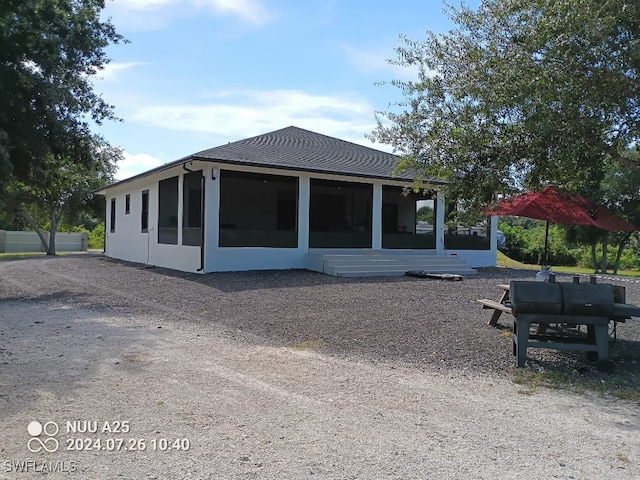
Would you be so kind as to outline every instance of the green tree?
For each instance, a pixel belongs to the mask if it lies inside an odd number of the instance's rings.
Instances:
[[[605,204],[611,209],[634,225],[640,226],[640,168],[633,165],[640,157],[637,151],[631,151],[627,157],[632,161],[622,163],[610,162],[607,166],[602,184],[602,188]],[[634,235],[638,235],[638,231],[633,232],[620,232],[612,235],[612,239],[617,248],[616,254],[612,270],[617,274],[625,247]],[[608,254],[603,246],[603,267],[606,266],[605,260]]]
[[[390,83],[399,88],[405,99],[390,111],[377,113],[378,124],[371,136],[372,140],[391,145],[403,158],[398,165],[399,170],[414,170],[417,185],[421,186],[435,176],[449,181],[447,195],[466,202],[466,208],[479,211],[499,192],[508,193],[525,188],[534,188],[550,183],[572,190],[597,187],[603,179],[606,160],[633,165],[622,153],[640,144],[640,82],[637,75],[640,65],[640,3],[636,0],[484,0],[476,12],[464,6],[449,11],[457,28],[443,35],[429,34],[424,42],[404,38],[393,64],[418,68],[418,78],[412,81],[395,80]]]
[[[55,237],[59,224],[65,213],[77,216],[79,212],[86,210],[92,199],[92,191],[113,181],[116,163],[121,157],[121,150],[107,145],[99,138],[92,138],[93,154],[90,161],[78,163],[64,156],[51,154],[39,160],[37,170],[24,181],[15,181],[13,185],[14,211],[25,219],[30,228],[36,231],[48,255],[56,255]],[[34,218],[34,213],[44,214],[48,220],[50,233],[48,241],[41,230],[41,226]]]
[[[417,211],[417,221],[423,221],[433,225],[434,223],[434,208],[427,206],[421,206]]]
[[[0,184],[6,184],[12,174],[19,182],[29,178],[36,164],[52,157],[67,159],[73,163],[91,163],[93,154],[87,138],[91,137],[88,121],[99,123],[113,117],[112,108],[94,90],[92,76],[109,62],[104,50],[109,44],[124,41],[109,21],[101,21],[100,15],[105,5],[103,0],[3,0],[0,5],[0,108]]]

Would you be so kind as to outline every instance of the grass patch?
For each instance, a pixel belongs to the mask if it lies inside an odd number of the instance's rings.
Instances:
[[[635,402],[640,402],[640,375],[635,371],[626,370],[618,364],[616,373],[612,374],[601,373],[596,370],[583,373],[576,370],[566,373],[545,371],[537,372],[530,367],[520,368],[514,368],[511,379],[513,383],[526,387],[533,393],[540,388],[562,389],[581,394],[588,392],[594,393],[600,396],[610,396],[620,399]],[[519,390],[518,393],[524,394],[525,390]]]
[[[12,252],[8,253],[0,253],[0,261],[13,260],[25,259],[41,257],[46,256],[46,252]],[[57,252],[55,256],[68,255],[78,255],[85,254],[88,252],[80,251],[66,251],[62,252]]]
[[[541,265],[527,264],[511,259],[502,252],[497,252],[497,265],[502,267],[511,268],[517,268],[533,270],[539,270]],[[593,269],[580,267],[562,266],[552,266],[551,270],[555,272],[562,273],[590,275],[594,274]],[[640,277],[640,271],[634,270],[619,270],[617,276],[637,277],[636,278]],[[612,273],[607,273],[607,275],[612,275]]]
[[[292,344],[287,344],[287,347],[297,350],[312,350],[319,349],[326,346],[328,344],[322,339],[313,339],[308,341]]]
[[[521,389],[516,392],[521,395],[530,396],[534,395],[535,391],[530,389]]]
[[[9,253],[0,253],[0,261],[4,261],[25,259],[42,257],[46,256],[46,252],[13,252]],[[88,252],[80,251],[67,251],[63,252],[57,252],[56,256],[76,255],[85,254]]]
[[[32,258],[47,255],[43,252],[26,252],[22,253],[18,252],[16,253],[0,253],[0,261],[7,260],[12,260]]]
[[[497,265],[503,267],[510,268],[535,269],[539,269],[539,266],[534,266],[528,265],[512,259],[504,254],[503,252],[499,251],[497,253]]]

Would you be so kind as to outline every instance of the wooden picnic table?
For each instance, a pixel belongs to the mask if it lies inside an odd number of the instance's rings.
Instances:
[[[589,359],[601,361],[603,368],[609,368],[606,363],[609,358],[609,345],[608,324],[613,321],[613,339],[617,337],[616,326],[618,322],[623,322],[632,316],[640,316],[640,308],[631,305],[625,309],[626,297],[625,287],[621,286],[611,285],[613,292],[613,300],[616,307],[614,316],[585,314],[580,315],[536,313],[519,312],[513,316],[513,353],[517,360],[518,367],[524,366],[526,361],[526,352],[529,347],[565,350],[581,350],[586,352]],[[511,293],[509,284],[497,284],[502,292],[499,300],[481,299],[476,300],[485,308],[493,311],[487,325],[495,326],[502,313],[509,313],[514,315],[510,298]],[[585,325],[587,330],[585,337],[580,331],[580,325]],[[574,283],[579,283],[578,279],[574,277]],[[524,284],[533,282],[519,282]]]

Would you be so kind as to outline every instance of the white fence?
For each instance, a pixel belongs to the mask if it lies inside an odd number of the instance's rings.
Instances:
[[[0,230],[0,253],[23,252],[44,252],[45,250],[38,236],[35,232],[19,231],[8,231]],[[88,233],[62,233],[58,232],[55,236],[56,247],[56,251],[60,252],[65,251],[87,251],[88,245]],[[49,239],[49,232],[43,232],[48,242]]]

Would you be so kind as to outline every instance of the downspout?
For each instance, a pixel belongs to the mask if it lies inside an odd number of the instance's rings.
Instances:
[[[201,177],[201,240],[200,259],[201,267],[196,271],[200,272],[204,270],[205,260],[205,203],[205,191],[206,179],[203,173]]]
[[[204,221],[205,223],[205,202],[204,204],[205,196],[204,198],[205,190],[205,177],[203,173],[201,176],[201,232],[200,259],[200,268],[196,269],[198,273],[204,270],[205,254],[205,241],[204,243],[205,235],[204,233],[205,229]],[[182,166],[184,170],[190,173],[194,173],[197,172],[188,168],[185,161]]]

